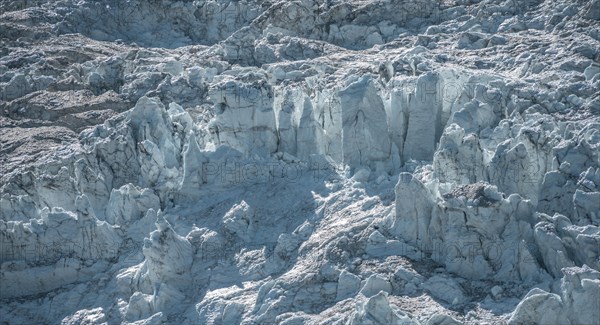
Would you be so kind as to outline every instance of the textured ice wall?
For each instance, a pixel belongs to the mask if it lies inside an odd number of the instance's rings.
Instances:
[[[598,300],[600,181],[598,30],[595,0],[575,3],[514,1],[449,2],[365,1],[337,2],[165,1],[8,3],[2,3],[2,39],[11,45],[0,50],[2,184],[0,202],[1,310],[15,323],[49,322],[234,323],[461,323],[492,321],[593,323],[599,309],[588,307]]]

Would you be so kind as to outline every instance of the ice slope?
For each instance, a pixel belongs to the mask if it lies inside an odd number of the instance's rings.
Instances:
[[[598,324],[600,313],[600,1],[593,1],[265,1],[60,1],[5,1],[1,3],[0,101],[0,320],[6,323],[130,324],[434,324],[531,323]]]

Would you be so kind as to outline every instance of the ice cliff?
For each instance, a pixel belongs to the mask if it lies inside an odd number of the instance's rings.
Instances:
[[[600,318],[600,1],[479,0],[423,1],[385,0],[359,1],[141,1],[8,0],[0,3],[0,321],[7,323],[114,324],[599,324]]]

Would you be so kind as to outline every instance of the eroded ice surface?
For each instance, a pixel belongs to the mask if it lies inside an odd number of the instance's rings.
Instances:
[[[599,324],[600,308],[600,1],[516,0],[422,1],[250,1],[9,1],[0,2],[0,113],[0,319],[9,324],[54,323],[75,324],[441,324],[528,323]]]

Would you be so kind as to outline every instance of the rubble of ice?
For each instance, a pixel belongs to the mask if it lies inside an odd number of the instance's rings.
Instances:
[[[600,324],[600,1],[478,0],[227,1],[8,0],[0,2],[0,321],[4,324],[422,324]]]

